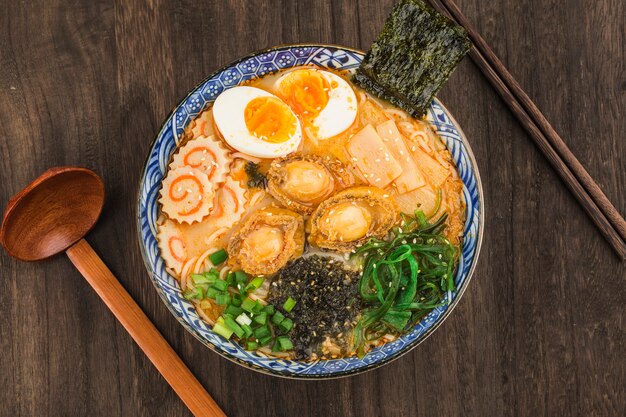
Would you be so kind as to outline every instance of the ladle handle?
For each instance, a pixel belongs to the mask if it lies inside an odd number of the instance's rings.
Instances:
[[[226,417],[223,412],[140,308],[92,248],[86,240],[82,239],[65,251],[71,261],[93,288],[177,394],[195,416]]]

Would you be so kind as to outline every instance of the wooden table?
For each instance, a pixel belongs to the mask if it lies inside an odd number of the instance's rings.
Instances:
[[[223,409],[231,416],[617,416],[625,413],[624,314],[626,270],[471,61],[466,58],[439,95],[466,131],[478,160],[486,198],[486,230],[480,262],[466,294],[448,321],[422,345],[392,364],[360,376],[323,382],[286,380],[253,373],[210,352],[182,328],[163,305],[146,274],[137,243],[135,212],[138,181],[147,150],[163,119],[188,90],[216,68],[254,50],[281,43],[322,42],[367,48],[381,27],[394,1],[170,1],[56,0],[20,2],[4,0],[0,14],[0,205],[50,165],[83,165],[103,175],[109,196],[103,217],[88,239]],[[67,260],[61,257],[41,264],[19,264],[0,250],[0,415],[5,416],[184,416],[187,410]],[[621,212],[626,214],[626,55],[626,3],[618,0],[581,1],[531,0],[527,2],[459,0],[459,5],[488,40]]]

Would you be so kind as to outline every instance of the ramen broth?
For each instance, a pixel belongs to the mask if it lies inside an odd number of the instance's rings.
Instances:
[[[243,346],[265,355],[309,360],[349,356],[355,354],[353,330],[367,304],[358,294],[359,277],[363,275],[363,262],[351,255],[371,237],[384,240],[419,209],[428,218],[446,212],[443,238],[456,248],[460,247],[465,219],[465,207],[460,180],[450,153],[428,121],[414,119],[405,112],[372,96],[351,83],[347,73],[332,72],[350,85],[356,101],[344,108],[356,108],[356,118],[345,130],[329,138],[318,138],[323,127],[304,121],[301,110],[296,114],[300,122],[301,140],[293,152],[278,158],[259,157],[229,145],[215,119],[213,106],[206,108],[186,128],[171,162],[170,171],[190,169],[172,179],[189,188],[174,184],[162,201],[159,222],[159,244],[169,273],[179,281],[182,289],[205,321],[219,330],[235,318],[244,336],[238,339]],[[254,129],[268,129],[263,123],[270,124],[271,133],[284,134],[271,126],[285,122],[286,137],[294,132],[292,116],[270,98],[261,95],[255,98],[258,108],[277,105],[270,112],[276,120],[245,119],[248,127],[255,121]],[[287,176],[304,176],[303,182],[319,166],[320,185],[309,189],[281,184],[272,188],[268,183],[275,177],[280,179],[282,165],[290,164]],[[282,97],[276,86],[286,72],[281,71],[244,84]],[[184,158],[175,156],[188,144],[202,138],[211,138],[210,146],[189,151]],[[366,349],[392,341],[402,332],[379,334],[375,340],[368,340]],[[282,192],[300,194],[306,191],[307,203],[292,203]],[[251,186],[251,171],[266,178],[264,187]],[[227,252],[228,260],[214,265],[209,255]],[[205,167],[201,154],[224,160]],[[261,326],[271,329],[272,342],[264,347],[260,342],[267,339]],[[252,312],[234,304],[242,299],[250,300]],[[213,288],[215,279],[229,283],[224,290]],[[197,277],[204,273],[217,276],[206,281]],[[249,286],[246,298],[235,289]],[[325,228],[336,223],[338,229],[331,233]],[[167,211],[186,217],[180,222]],[[246,335],[246,330],[259,326],[253,335]],[[300,67],[287,72],[301,69],[317,70],[313,67]],[[195,187],[205,190],[195,197]],[[251,153],[266,152],[260,147]],[[372,149],[377,140],[383,145]],[[245,275],[246,282],[235,281]],[[339,276],[335,282],[327,277]],[[208,186],[203,175],[209,175]],[[325,275],[317,280],[315,273]],[[338,312],[329,314],[330,307]],[[234,274],[244,269],[246,274]]]

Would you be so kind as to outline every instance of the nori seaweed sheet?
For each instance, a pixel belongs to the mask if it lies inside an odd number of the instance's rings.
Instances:
[[[471,47],[471,43],[464,29],[427,5],[420,0],[401,0],[393,9],[377,39],[372,45],[353,78],[354,82],[376,96],[386,100],[403,109],[414,117],[420,117],[425,114],[433,98]]]

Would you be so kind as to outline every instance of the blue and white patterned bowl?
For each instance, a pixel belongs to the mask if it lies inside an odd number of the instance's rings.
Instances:
[[[165,271],[165,266],[156,242],[156,223],[158,215],[157,195],[171,155],[175,150],[181,134],[189,122],[223,91],[247,80],[286,68],[307,64],[336,69],[349,70],[357,68],[364,56],[362,52],[344,47],[327,45],[307,45],[279,46],[252,54],[226,66],[212,74],[189,93],[167,118],[151,147],[141,178],[138,200],[138,226],[140,246],[145,264],[151,279],[163,301],[181,324],[205,345],[224,357],[249,368],[273,375],[295,378],[327,378],[356,374],[385,364],[409,351],[431,334],[450,313],[467,287],[476,264],[481,244],[484,220],[482,188],[475,160],[465,137],[455,120],[437,99],[433,102],[428,113],[428,118],[445,142],[452,155],[465,186],[463,191],[467,207],[467,216],[462,252],[455,278],[458,292],[447,294],[447,304],[432,311],[407,334],[395,341],[373,350],[361,359],[354,357],[344,359],[303,362],[267,358],[244,350],[240,346],[213,333],[208,325],[199,317],[192,304],[183,297],[177,281]]]

